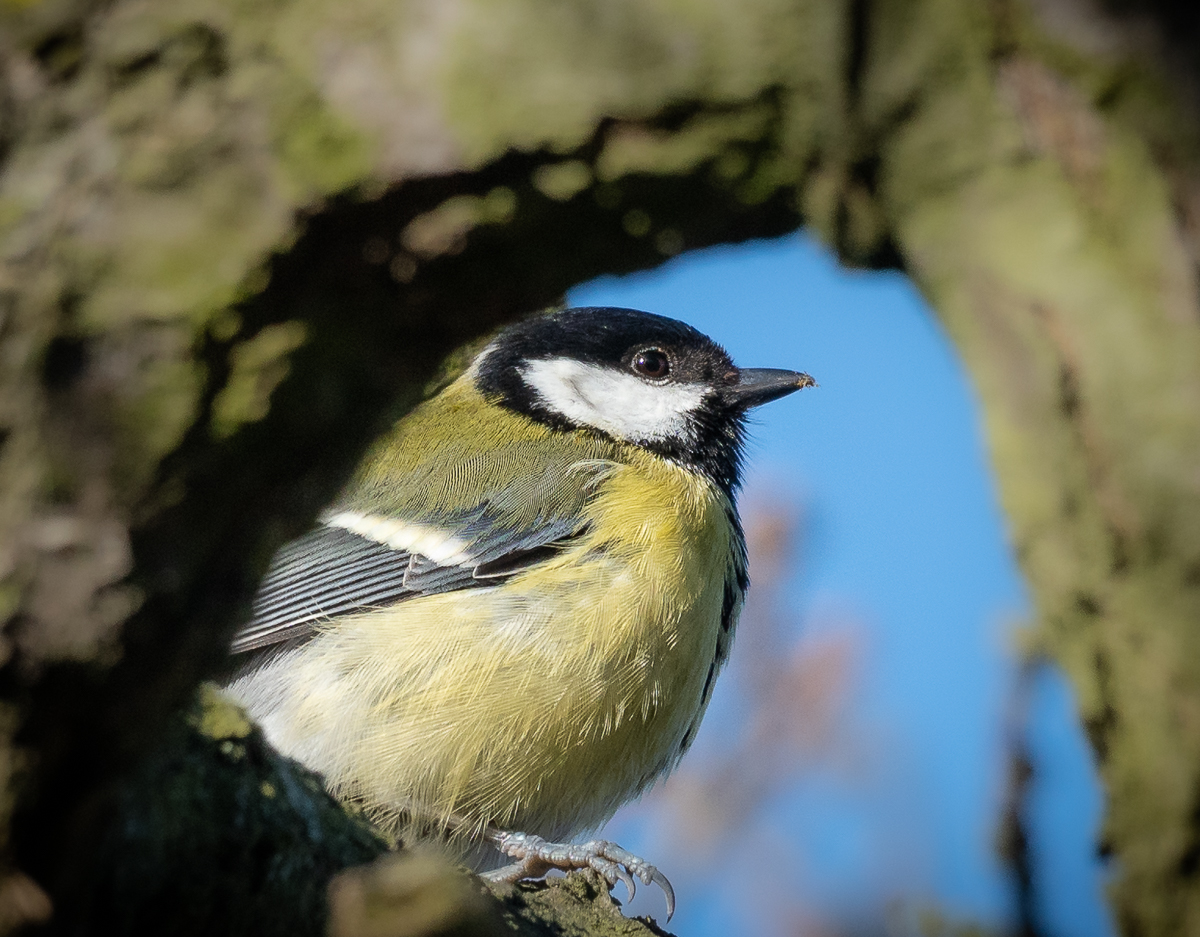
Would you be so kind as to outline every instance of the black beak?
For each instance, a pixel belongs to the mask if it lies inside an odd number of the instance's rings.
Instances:
[[[739,369],[737,383],[723,389],[721,393],[726,402],[735,407],[743,410],[758,406],[780,398],[806,387],[816,386],[816,382],[809,374],[779,369]]]

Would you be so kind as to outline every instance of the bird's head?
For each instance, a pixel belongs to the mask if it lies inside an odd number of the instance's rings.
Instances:
[[[502,332],[479,356],[472,368],[478,389],[493,401],[557,429],[593,431],[647,449],[686,468],[707,475],[730,492],[737,486],[746,410],[816,383],[805,373],[773,369],[739,369],[722,347],[700,332],[679,321],[631,309],[585,307],[566,310],[527,320]]]

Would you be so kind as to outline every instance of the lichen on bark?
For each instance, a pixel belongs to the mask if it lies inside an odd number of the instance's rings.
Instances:
[[[1057,658],[1075,684],[1110,796],[1104,846],[1120,860],[1112,895],[1126,931],[1166,935],[1200,927],[1200,661],[1194,624],[1200,611],[1200,323],[1196,293],[1200,209],[1194,57],[1174,55],[1163,5],[1146,2],[1138,28],[1082,1],[850,0],[591,0],[581,3],[318,0],[249,4],[227,0],[60,2],[0,6],[0,609],[3,613],[3,860],[21,889],[44,889],[62,922],[93,898],[95,858],[79,852],[129,778],[159,763],[198,682],[221,671],[225,647],[275,546],[301,531],[339,487],[370,438],[427,392],[448,354],[596,274],[644,268],[689,248],[812,227],[850,264],[902,266],[932,301],[975,378],[1014,543],[1038,605],[1030,643]]]

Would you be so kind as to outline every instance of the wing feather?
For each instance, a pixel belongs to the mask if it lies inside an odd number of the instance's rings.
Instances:
[[[537,520],[531,527],[509,526],[504,516],[490,513],[484,504],[435,525],[407,525],[414,543],[455,541],[464,544],[451,561],[439,561],[397,545],[398,524],[388,525],[389,536],[387,544],[341,526],[323,525],[279,550],[254,601],[252,620],[235,636],[231,649],[236,654],[309,637],[321,623],[358,610],[384,607],[413,597],[497,584],[553,557],[564,544],[581,533],[584,525],[579,513]],[[354,525],[360,530],[383,529],[368,516]],[[344,524],[348,515],[343,511],[335,517]]]
[[[339,528],[322,526],[285,546],[271,565],[254,601],[252,619],[235,637],[230,649],[235,653],[257,649],[310,634],[317,623],[360,608],[387,605],[404,597],[409,591],[403,582],[411,556]]]

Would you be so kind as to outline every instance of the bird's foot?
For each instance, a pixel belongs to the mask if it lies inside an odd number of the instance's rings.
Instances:
[[[487,836],[501,853],[517,860],[514,864],[483,874],[486,879],[499,882],[514,882],[522,879],[539,878],[552,869],[568,872],[590,868],[600,874],[611,888],[619,881],[625,883],[631,901],[636,893],[635,877],[645,884],[656,884],[663,890],[667,907],[667,922],[671,919],[676,906],[673,888],[667,878],[652,865],[614,843],[602,840],[594,840],[581,844],[551,843],[536,835],[517,832],[494,831]]]

